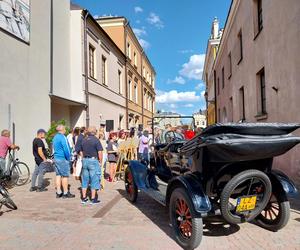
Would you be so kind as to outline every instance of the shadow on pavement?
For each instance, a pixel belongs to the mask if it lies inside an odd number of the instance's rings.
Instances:
[[[172,229],[169,223],[169,215],[167,209],[146,195],[140,192],[136,203],[132,204],[136,207],[154,223],[167,235],[175,241],[173,234]],[[203,235],[212,237],[225,236],[238,232],[241,228],[237,225],[231,225],[227,223],[220,217],[216,217],[206,218],[203,223],[204,224],[203,229]],[[123,197],[127,197],[125,190],[119,189],[117,190]]]
[[[204,223],[203,231],[203,235],[212,237],[223,236],[227,236],[235,233],[239,231],[241,226],[233,224],[229,224],[223,220],[224,219],[220,216],[215,216],[217,217],[212,217],[204,219],[203,225]]]

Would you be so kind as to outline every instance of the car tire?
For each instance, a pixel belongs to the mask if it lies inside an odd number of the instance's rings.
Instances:
[[[276,232],[286,226],[289,220],[290,216],[290,204],[283,190],[280,192],[274,192],[271,196],[270,200],[267,205],[261,213],[255,219],[256,224],[268,230]]]
[[[221,191],[220,202],[221,212],[224,219],[229,223],[233,224],[237,224],[245,222],[248,222],[252,220],[260,214],[267,204],[271,196],[272,188],[271,182],[268,176],[264,172],[253,169],[249,169],[251,170],[246,170],[234,176],[225,186],[222,192]],[[257,206],[246,216],[237,214],[236,212],[232,212],[232,207],[230,207],[231,201],[230,203],[231,195],[238,186],[247,180],[252,178],[256,178],[263,182],[265,187],[264,188],[263,198],[262,198]]]
[[[130,167],[127,167],[125,171],[125,188],[127,195],[128,200],[132,202],[132,203],[136,202],[138,195],[138,190],[133,177],[132,173],[130,169]]]
[[[196,217],[194,209],[193,204],[185,189],[181,188],[176,188],[171,195],[169,206],[169,212],[170,220],[175,238],[177,243],[184,249],[194,249],[199,246],[202,239],[203,231],[203,222],[201,217]]]

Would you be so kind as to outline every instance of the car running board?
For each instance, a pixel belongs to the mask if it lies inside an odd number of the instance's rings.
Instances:
[[[164,206],[166,206],[166,197],[158,191],[152,188],[148,188],[146,189],[142,189],[140,190],[146,194],[146,195],[150,196],[150,197],[158,202]]]

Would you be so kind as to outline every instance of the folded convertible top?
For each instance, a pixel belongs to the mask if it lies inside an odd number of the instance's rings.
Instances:
[[[202,132],[201,136],[206,136],[225,133],[241,134],[246,135],[283,135],[288,134],[294,131],[299,128],[300,128],[300,124],[298,123],[228,123],[222,124],[218,123],[208,127]]]
[[[285,153],[299,143],[300,143],[300,137],[292,136],[291,132],[300,127],[300,124],[256,123],[245,123],[243,124],[217,124],[209,127],[202,133],[191,140],[186,142],[180,149],[181,153],[187,155],[193,155],[197,150],[205,151],[206,159],[211,162],[228,162],[245,161],[268,158],[271,158]]]

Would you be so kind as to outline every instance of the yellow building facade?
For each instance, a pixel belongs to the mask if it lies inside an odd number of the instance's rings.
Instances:
[[[128,128],[135,127],[143,127],[144,128],[149,127],[155,110],[155,81],[156,73],[144,50],[140,44],[126,18],[122,17],[105,17],[97,19],[97,21],[122,51],[126,56],[126,62],[125,66],[126,70],[125,78],[126,84],[126,90],[125,88],[127,102],[126,121]]]

